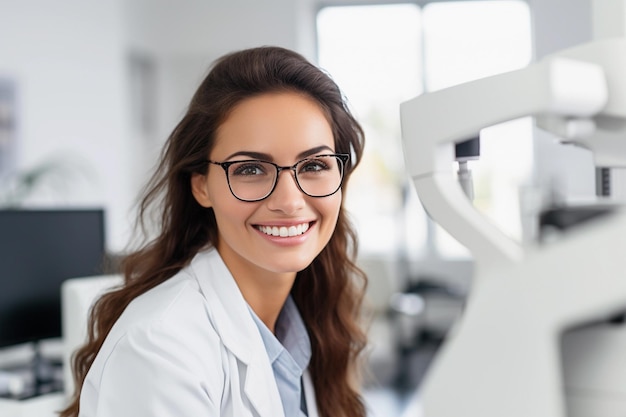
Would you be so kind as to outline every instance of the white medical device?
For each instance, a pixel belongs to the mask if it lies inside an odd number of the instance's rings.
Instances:
[[[425,377],[420,394],[424,417],[614,417],[626,415],[626,326],[608,323],[609,318],[626,310],[626,225],[626,212],[622,209],[570,231],[560,240],[539,246],[523,246],[506,236],[475,209],[464,193],[452,171],[455,144],[477,136],[481,129],[503,122],[532,115],[539,126],[570,142],[591,150],[598,167],[626,167],[626,38],[618,37],[598,40],[551,55],[525,68],[419,96],[401,105],[402,134],[406,165],[421,201],[430,216],[470,250],[475,260],[474,278],[464,314],[452,330]],[[597,8],[607,11],[610,0],[599,0]]]

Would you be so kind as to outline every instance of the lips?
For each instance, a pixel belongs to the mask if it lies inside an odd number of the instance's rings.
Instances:
[[[292,237],[301,235],[305,233],[309,228],[309,223],[303,223],[294,225],[286,226],[269,226],[257,225],[256,228],[263,233],[270,236],[281,237]]]

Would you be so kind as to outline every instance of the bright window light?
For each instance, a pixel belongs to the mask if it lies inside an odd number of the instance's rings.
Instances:
[[[414,259],[426,253],[450,257],[468,257],[468,251],[441,229],[428,221],[405,171],[400,129],[399,104],[426,91],[432,91],[527,66],[531,59],[531,26],[528,5],[520,0],[497,1],[442,1],[429,3],[423,9],[414,4],[326,7],[319,12],[317,20],[319,65],[328,71],[343,90],[354,113],[365,129],[367,142],[362,164],[352,179],[347,197],[347,205],[358,228],[362,252],[392,254],[403,253]],[[470,165],[474,175],[475,205],[502,230],[513,238],[521,238],[521,229],[518,191],[530,174],[532,166],[532,125],[528,118],[485,129],[481,134],[481,157]],[[484,97],[476,97],[476,105],[480,105]]]
[[[408,4],[397,5],[329,7],[320,10],[317,21],[319,65],[328,71],[343,90],[355,115],[363,126],[366,134],[366,148],[362,163],[351,180],[346,203],[359,232],[361,251],[367,253],[391,253],[406,249],[404,234],[407,229],[411,229],[411,238],[417,246],[426,242],[426,229],[423,212],[419,212],[409,216],[404,216],[403,187],[407,182],[403,161],[399,114],[399,103],[422,93],[421,56],[421,12],[417,6]]]

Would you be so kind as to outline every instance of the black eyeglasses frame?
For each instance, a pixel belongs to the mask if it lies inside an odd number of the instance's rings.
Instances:
[[[322,198],[330,196],[334,194],[342,187],[345,174],[345,167],[350,158],[349,154],[334,153],[332,154],[323,154],[310,156],[298,161],[293,166],[281,166],[273,162],[257,159],[239,160],[219,162],[208,159],[205,161],[210,164],[221,166],[224,170],[229,188],[232,195],[238,200],[245,202],[256,202],[261,201],[267,198],[272,194],[276,187],[282,170],[292,170],[294,180],[299,190],[304,194],[310,197],[317,198]],[[243,163],[246,162],[263,162],[274,166],[277,171],[272,188],[266,195],[260,198],[251,200],[247,199],[242,199],[233,192],[230,182],[230,177],[228,171],[229,167],[236,163]],[[303,190],[298,180],[296,171],[296,167],[303,162],[318,157],[337,157],[341,162],[341,179],[337,188],[331,193],[319,196],[310,194]]]

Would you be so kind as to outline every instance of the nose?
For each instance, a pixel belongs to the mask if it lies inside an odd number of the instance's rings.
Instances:
[[[305,196],[298,186],[293,172],[289,170],[284,170],[279,173],[276,186],[273,192],[267,199],[268,207],[272,210],[281,211],[288,214],[296,212],[305,206]]]

